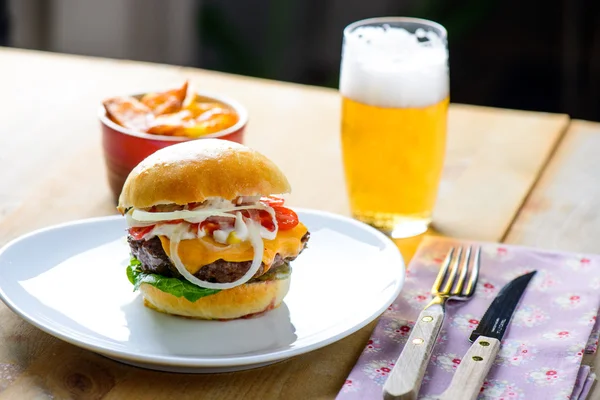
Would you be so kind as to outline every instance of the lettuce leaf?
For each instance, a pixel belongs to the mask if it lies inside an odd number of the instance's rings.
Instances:
[[[134,286],[134,291],[138,290],[142,283],[149,284],[164,292],[171,294],[177,297],[183,297],[191,302],[194,302],[203,297],[218,293],[220,289],[214,289],[202,288],[191,283],[186,280],[171,277],[167,277],[157,274],[145,273],[140,269],[141,263],[137,258],[132,257],[126,271],[128,279]]]
[[[279,280],[286,279],[291,275],[292,269],[288,262],[285,262],[283,265],[274,269],[271,269],[266,273],[256,278],[253,278],[250,282],[256,281]]]
[[[134,291],[138,290],[142,283],[146,283],[151,285],[162,291],[173,295],[177,297],[183,297],[191,302],[194,302],[203,297],[218,293],[220,289],[208,289],[197,286],[184,279],[173,278],[151,273],[146,273],[141,270],[141,262],[132,256],[126,271],[128,280],[134,285]],[[271,270],[257,278],[252,279],[249,283],[260,281],[286,279],[291,275],[292,270],[290,264],[286,263],[284,265],[273,270]]]

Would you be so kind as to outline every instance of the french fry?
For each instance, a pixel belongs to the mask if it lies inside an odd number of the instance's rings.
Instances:
[[[148,128],[147,133],[172,136],[181,136],[185,135],[184,129],[189,125],[195,123],[192,114],[189,110],[182,110],[175,113],[165,114],[155,117]]]
[[[148,127],[153,117],[151,110],[145,105],[135,98],[131,97],[115,97],[104,100],[103,104],[109,118],[114,122],[124,127],[141,131],[145,131]]]
[[[180,88],[158,93],[148,93],[142,97],[141,102],[150,108],[155,116],[171,113],[174,113],[180,111],[186,98],[188,87],[188,83],[187,80],[181,88]]]
[[[193,125],[184,127],[183,132],[186,135],[195,138],[220,131],[228,128],[234,125],[238,120],[238,116],[232,111],[226,108],[213,108],[205,112],[196,118]]]
[[[222,104],[215,102],[209,102],[193,101],[185,105],[184,104],[184,109],[190,110],[195,118],[199,117],[202,114],[212,109],[217,108],[221,108]]]
[[[147,93],[139,100],[133,97],[118,97],[107,99],[103,103],[109,118],[119,125],[142,132],[160,135],[199,137],[226,129],[236,124],[240,118],[236,112],[218,101],[199,96],[198,94],[188,90],[187,80],[180,88],[158,93]]]

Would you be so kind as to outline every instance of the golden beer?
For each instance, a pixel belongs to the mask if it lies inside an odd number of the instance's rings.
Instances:
[[[386,231],[392,232],[396,226],[406,223],[429,223],[435,202],[443,164],[445,148],[448,98],[428,107],[418,108],[386,108],[367,105],[344,97],[342,105],[342,146],[347,185],[352,213],[356,218]]]
[[[360,22],[354,24],[357,35],[349,39],[351,25],[345,30],[345,43],[340,80],[342,104],[341,138],[346,182],[352,213],[354,217],[389,233],[394,237],[406,237],[424,232],[429,224],[436,199],[443,166],[447,131],[448,87],[447,52],[445,45],[422,49],[411,40],[410,32],[401,32],[389,27],[382,30],[360,30]],[[404,53],[395,53],[395,49],[401,48],[405,44]]]

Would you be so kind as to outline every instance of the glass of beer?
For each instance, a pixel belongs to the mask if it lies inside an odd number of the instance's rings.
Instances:
[[[412,18],[390,17],[369,19],[352,23],[345,28],[340,77],[340,92],[342,96],[341,138],[346,182],[352,214],[356,218],[386,232],[395,238],[415,236],[426,231],[430,223],[440,181],[444,159],[449,98],[449,82],[447,36],[445,28],[435,22]]]

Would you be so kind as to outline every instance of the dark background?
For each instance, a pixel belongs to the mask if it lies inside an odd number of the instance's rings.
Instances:
[[[93,12],[90,0],[55,0],[62,5],[53,12],[51,0],[0,0],[0,44],[19,47],[187,65],[252,76],[337,88],[342,29],[350,22],[374,16],[401,15],[432,19],[444,25],[449,33],[451,84],[451,98],[453,102],[529,110],[567,113],[573,118],[600,121],[600,0],[503,0],[366,0],[226,0],[182,1],[188,8],[179,15],[165,9],[167,1],[111,0],[115,9],[127,3],[128,17],[136,31],[127,26],[123,32],[146,38],[155,37],[154,41],[143,41],[129,50],[121,47],[113,54],[110,46],[103,44],[99,50],[82,42],[73,47],[58,41],[52,46],[52,23],[66,25],[75,17]],[[177,32],[179,39],[165,39],[164,30]],[[22,40],[33,31],[38,39]],[[142,8],[150,8],[147,15],[141,20]],[[111,21],[107,18],[103,26],[110,30]],[[102,29],[96,38],[105,37]],[[186,42],[178,48],[177,40]],[[174,45],[179,54],[173,55]]]

